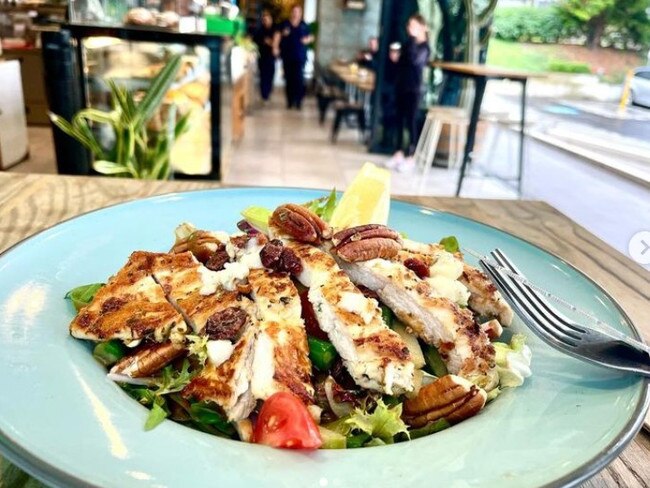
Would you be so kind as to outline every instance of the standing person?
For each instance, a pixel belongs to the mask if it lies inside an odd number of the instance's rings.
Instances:
[[[397,129],[398,150],[386,164],[388,168],[396,168],[401,172],[410,171],[414,166],[413,153],[417,143],[417,116],[422,94],[423,70],[430,56],[430,49],[428,43],[428,31],[425,19],[419,14],[415,14],[408,19],[406,29],[409,38],[402,47],[399,62],[399,74],[396,85],[397,116],[398,120]],[[405,126],[409,134],[409,144],[404,147],[404,130]]]
[[[261,17],[261,24],[255,33],[253,38],[258,47],[259,53],[258,63],[260,76],[260,91],[263,102],[267,102],[271,94],[275,72],[275,64],[278,51],[276,44],[275,33],[276,31],[273,24],[273,20],[270,11],[264,10]]]
[[[307,45],[313,41],[313,36],[310,35],[308,27],[303,20],[303,11],[301,6],[297,4],[292,7],[289,20],[285,21],[280,25],[278,30],[280,38],[280,50],[283,63],[287,104],[288,109],[295,107],[300,111],[305,90],[303,70],[307,59]]]

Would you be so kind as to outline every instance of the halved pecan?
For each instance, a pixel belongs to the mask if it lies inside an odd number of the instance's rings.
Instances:
[[[454,375],[447,375],[423,387],[415,398],[407,399],[404,403],[404,420],[413,427],[421,427],[431,422],[444,418],[451,423],[457,423],[474,415],[480,411],[486,403],[487,395],[484,390],[464,379]]]
[[[333,251],[342,259],[349,262],[358,262],[365,261],[377,258],[388,259],[394,258],[402,247],[399,235],[397,232],[383,225],[375,224],[369,224],[346,229],[339,232],[332,236],[332,241],[334,245]]]
[[[111,368],[110,373],[115,374],[124,375],[133,378],[140,378],[150,376],[160,370],[168,364],[185,353],[185,348],[181,345],[169,342],[150,345],[143,348],[134,354],[123,358]]]
[[[324,239],[328,239],[331,235],[331,230],[328,224],[315,214],[308,209],[302,206],[294,204],[284,204],[275,209],[270,219],[269,223],[291,238],[301,242],[319,244]]]
[[[192,252],[198,261],[205,264],[209,260],[212,255],[223,243],[212,234],[209,232],[201,230],[196,230],[186,239],[176,243],[171,250],[172,253],[180,253],[188,251]]]

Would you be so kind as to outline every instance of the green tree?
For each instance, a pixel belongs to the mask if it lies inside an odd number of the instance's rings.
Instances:
[[[620,31],[624,43],[630,42],[638,44],[645,44],[650,38],[650,20],[647,15],[650,10],[650,0],[561,0],[558,4],[559,12],[569,18],[574,20],[580,24],[585,35],[587,45],[591,48],[599,47],[607,30]],[[629,26],[632,19],[633,25]]]

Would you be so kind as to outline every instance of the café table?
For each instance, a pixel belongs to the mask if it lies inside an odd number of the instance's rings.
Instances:
[[[356,102],[360,102],[364,108],[366,120],[370,120],[371,102],[371,97],[376,85],[376,76],[374,71],[357,65],[356,63],[348,63],[332,62],[328,67],[345,85],[348,101],[352,103]]]
[[[526,108],[526,94],[528,78],[541,75],[528,72],[511,70],[483,64],[452,62],[432,62],[431,67],[440,69],[446,74],[472,79],[475,85],[475,93],[471,111],[469,124],[456,192],[456,196],[460,195],[462,185],[471,157],[475,142],[476,130],[485,88],[488,80],[510,80],[521,84],[520,121],[518,163],[516,182],[516,187],[519,195],[521,195],[521,190],[524,160],[525,128]]]
[[[410,196],[395,198],[432,208],[448,211],[492,225],[529,241],[557,255],[578,267],[608,290],[627,312],[646,339],[650,339],[650,323],[647,319],[648,299],[647,292],[648,272],[643,269],[555,209],[544,202],[521,200],[490,200]],[[195,181],[141,181],[113,178],[6,173],[0,172],[0,252],[29,236],[79,214],[110,205],[159,194],[220,187],[219,183]],[[650,431],[642,430],[612,463],[580,486],[587,488],[622,487],[647,487],[650,479]],[[37,488],[41,484],[0,457],[0,486]]]

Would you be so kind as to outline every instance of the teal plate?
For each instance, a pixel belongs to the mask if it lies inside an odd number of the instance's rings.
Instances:
[[[175,225],[188,220],[201,228],[234,230],[241,209],[253,204],[272,208],[282,203],[308,201],[323,192],[287,189],[228,189],[165,195],[114,206],[72,219],[34,236],[5,252],[0,261],[0,450],[13,462],[47,483],[57,486],[178,487],[250,486],[254,487],[435,486],[454,487],[487,486],[514,488],[574,485],[596,473],[615,457],[639,430],[649,401],[648,380],[599,368],[567,357],[543,344],[516,319],[511,330],[527,333],[533,354],[533,375],[521,388],[507,391],[475,417],[433,436],[395,445],[345,451],[291,452],[216,438],[168,421],[149,433],[142,429],[147,412],[105,377],[105,370],[92,358],[88,344],[71,338],[66,330],[74,312],[63,295],[76,285],[103,281],[121,267],[133,250],[167,250],[172,242]],[[604,291],[567,263],[530,244],[494,228],[461,217],[394,201],[391,207],[390,225],[417,240],[434,241],[445,235],[456,235],[463,246],[485,253],[496,247],[503,249],[535,283],[557,293],[624,332],[639,337],[628,318]]]

